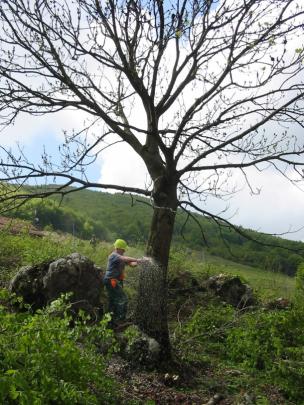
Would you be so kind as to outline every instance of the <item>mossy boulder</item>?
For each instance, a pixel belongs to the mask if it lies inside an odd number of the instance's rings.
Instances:
[[[211,277],[207,280],[205,284],[208,289],[214,292],[216,296],[220,297],[225,302],[237,308],[243,308],[257,304],[256,303],[256,298],[251,287],[240,279],[240,277],[226,274],[220,274]]]
[[[81,309],[90,314],[100,314],[101,310],[102,280],[102,271],[88,258],[77,253],[75,253],[53,261],[45,262],[32,266],[22,267],[11,281],[9,289],[18,295],[23,297],[24,302],[31,305],[34,310],[44,307],[64,293],[71,292],[72,309],[75,311]]]

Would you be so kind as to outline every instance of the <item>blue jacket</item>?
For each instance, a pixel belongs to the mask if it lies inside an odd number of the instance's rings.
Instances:
[[[113,252],[109,255],[108,260],[107,267],[105,275],[103,280],[106,281],[110,279],[124,280],[124,275],[125,263],[122,259],[121,261],[121,257],[117,252]]]

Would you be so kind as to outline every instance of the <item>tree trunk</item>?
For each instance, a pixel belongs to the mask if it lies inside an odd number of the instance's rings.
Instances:
[[[167,309],[167,272],[170,248],[173,232],[177,206],[176,184],[165,181],[155,189],[154,198],[154,210],[147,247],[147,255],[153,259],[153,263],[142,266],[140,273],[139,283],[138,300],[136,312],[136,319],[140,329],[155,339],[160,343],[162,359],[167,361],[171,356],[171,352],[168,328]]]

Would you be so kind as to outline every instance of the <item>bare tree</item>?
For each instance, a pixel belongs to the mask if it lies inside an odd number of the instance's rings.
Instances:
[[[62,164],[55,166],[45,151],[40,165],[30,162],[22,152],[16,153],[2,147],[2,199],[8,209],[36,196],[44,197],[56,193],[66,193],[66,186],[75,185],[79,188],[99,187],[151,197],[153,215],[146,252],[157,261],[161,268],[150,284],[151,291],[146,295],[144,286],[140,290],[142,315],[138,316],[140,327],[160,341],[165,353],[170,354],[166,304],[166,283],[168,259],[177,208],[195,210],[218,221],[219,217],[204,209],[203,203],[208,196],[222,197],[235,191],[229,179],[238,171],[242,174],[249,187],[252,168],[261,171],[271,167],[294,182],[302,179],[303,140],[296,134],[303,129],[303,56],[303,6],[301,0],[182,0],[178,1],[146,0],[1,0],[0,7],[1,32],[0,37],[0,106],[2,126],[11,125],[20,113],[35,115],[48,114],[71,108],[85,112],[91,119],[86,128],[66,135],[65,142],[60,149]],[[86,167],[106,149],[120,142],[127,143],[144,163],[151,179],[151,186],[140,189],[127,185],[92,183],[86,176]],[[58,187],[25,192],[21,187],[29,181],[47,179],[58,179]]]

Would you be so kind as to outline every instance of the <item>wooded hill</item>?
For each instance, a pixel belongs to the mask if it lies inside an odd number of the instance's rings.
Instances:
[[[28,220],[42,228],[52,229],[70,233],[84,239],[90,239],[94,233],[98,239],[111,242],[116,238],[125,238],[129,244],[144,244],[147,238],[152,212],[149,200],[141,197],[86,190],[80,190],[66,195],[62,201],[58,197],[53,197],[46,200],[33,200],[20,208],[10,215]],[[200,251],[267,270],[282,272],[289,275],[294,275],[298,266],[304,259],[304,244],[302,243],[262,234],[257,232],[239,227],[241,234],[228,227],[223,223],[219,224],[200,215],[195,214],[189,218],[186,213],[178,210],[173,242],[175,247],[182,247]]]

